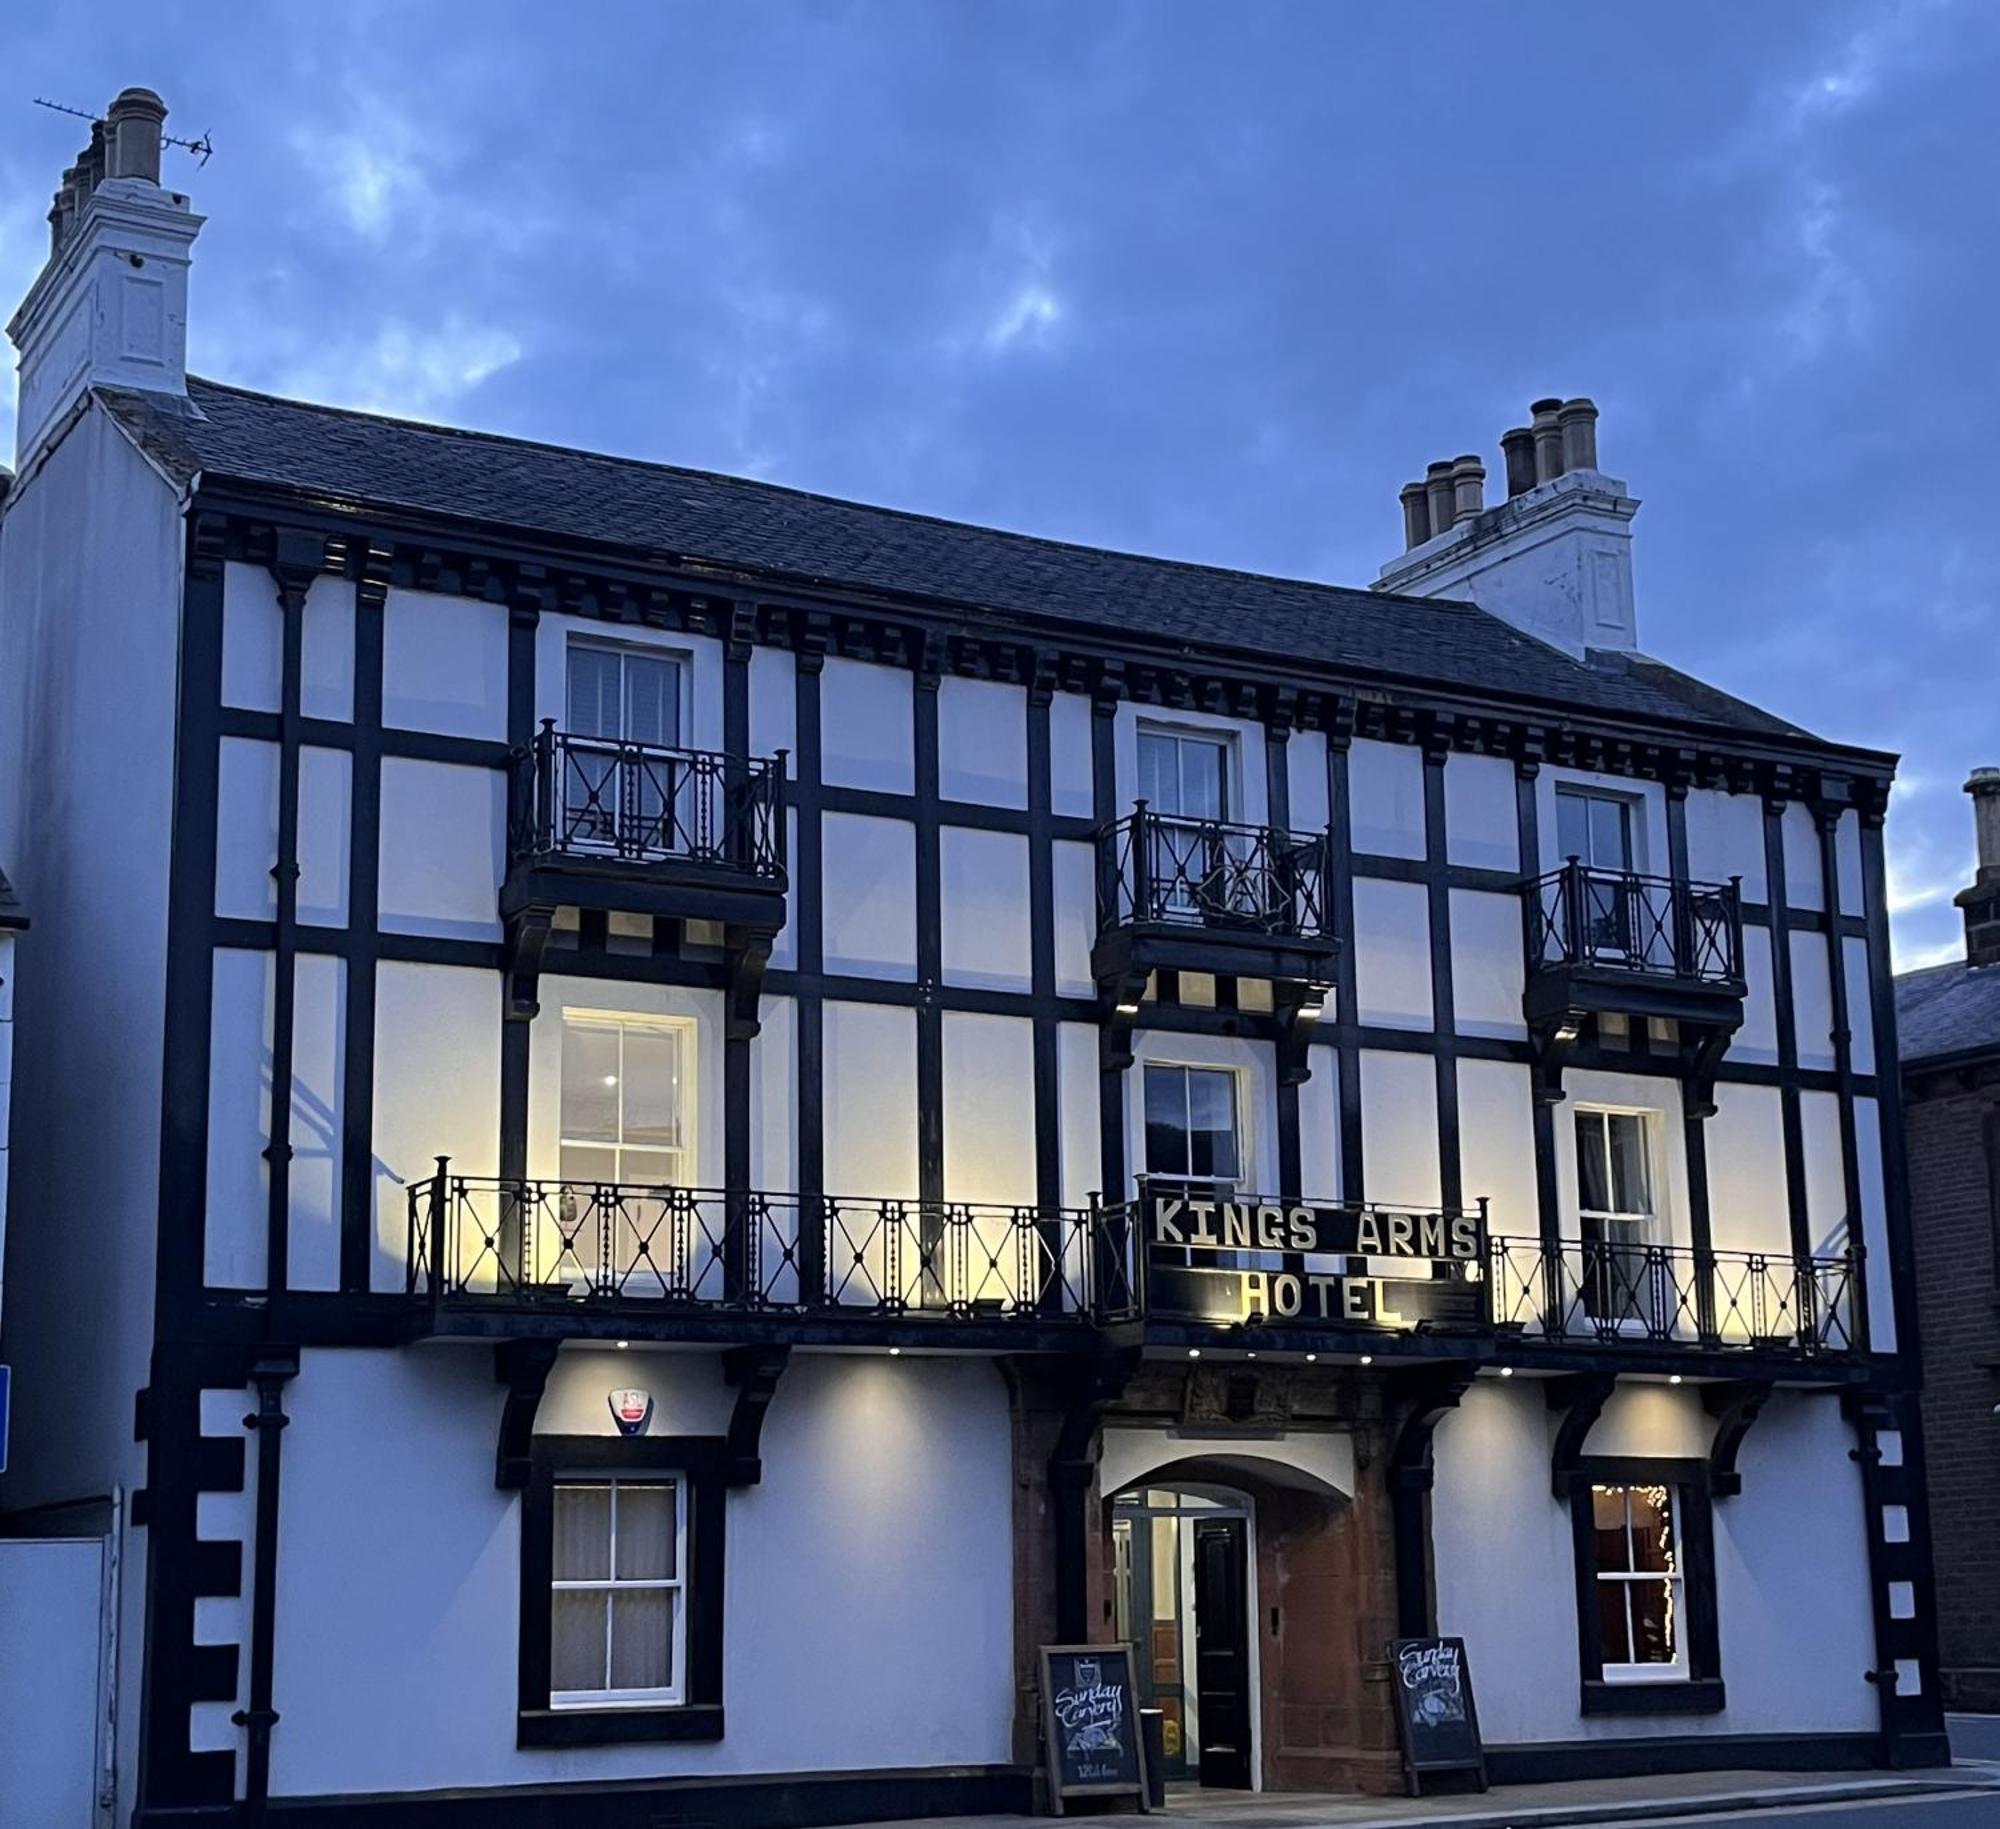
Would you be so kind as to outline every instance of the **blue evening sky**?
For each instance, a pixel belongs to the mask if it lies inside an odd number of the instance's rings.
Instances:
[[[1955,891],[1972,871],[1967,769],[2000,760],[1994,637],[2000,581],[2000,308],[2000,9],[1980,0],[1680,0],[1658,5],[1297,0],[713,0],[703,5],[350,0],[314,5],[8,1],[0,44],[0,295],[11,309],[41,263],[48,196],[84,127],[29,105],[38,94],[93,108],[134,82],[167,98],[170,131],[214,134],[207,168],[170,149],[168,175],[210,219],[196,251],[190,347],[199,372],[280,392],[709,468],[1089,542],[1363,585],[1400,545],[1396,489],[1431,459],[1476,449],[1498,473],[1497,438],[1537,395],[1588,393],[1600,403],[1602,463],[1646,502],[1635,526],[1641,639],[1646,649],[1833,737],[1903,752],[1889,835],[1902,961],[1956,954]]]

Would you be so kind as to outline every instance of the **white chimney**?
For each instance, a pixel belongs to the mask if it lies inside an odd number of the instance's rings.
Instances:
[[[1442,518],[1435,512],[1438,496],[1407,485],[1402,493],[1407,551],[1380,570],[1374,589],[1408,595],[1466,598],[1539,638],[1580,657],[1588,649],[1632,650],[1637,644],[1629,525],[1639,506],[1624,484],[1597,469],[1596,408],[1588,399],[1536,401],[1531,426],[1508,432],[1501,441],[1510,496],[1504,503],[1467,514],[1458,504]]]
[[[90,145],[65,175],[51,211],[51,257],[7,328],[20,357],[16,465],[22,470],[87,388],[100,384],[185,396],[186,296],[191,247],[204,219],[191,213],[187,197],[163,189],[159,183],[164,104],[148,89],[127,89],[92,128]]]

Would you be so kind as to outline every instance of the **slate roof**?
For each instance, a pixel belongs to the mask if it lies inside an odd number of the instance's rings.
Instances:
[[[829,498],[772,484],[313,405],[190,377],[188,405],[154,394],[101,388],[98,395],[140,445],[185,482],[198,474],[431,515],[460,517],[810,583],[953,603],[1000,627],[1053,623],[1248,654],[1630,718],[1705,727],[1720,734],[1812,742],[1809,733],[1643,655],[1597,655],[1582,663],[1467,602],[1404,597],[1108,551]]]
[[[2000,964],[1975,967],[1955,961],[1898,976],[1894,982],[1900,1058],[1906,1066],[1926,1060],[1986,1051],[2000,1052]]]

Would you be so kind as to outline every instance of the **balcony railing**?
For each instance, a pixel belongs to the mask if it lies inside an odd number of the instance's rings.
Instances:
[[[783,757],[750,758],[561,732],[548,720],[530,745],[515,752],[510,814],[510,853],[517,860],[581,859],[640,865],[682,863],[715,868],[782,887],[785,877],[784,822],[782,816]]]
[[[1857,1248],[1836,1256],[1808,1258],[1581,1238],[1548,1243],[1536,1238],[1501,1237],[1491,1240],[1489,1289],[1495,1324],[1552,1342],[1581,1342],[1613,1347],[1623,1344],[1773,1352],[1808,1358],[1844,1356],[1861,1350],[1864,1337],[1859,1315],[1861,1255]]]
[[[1685,882],[1590,867],[1575,859],[1531,884],[1530,969],[1588,966],[1716,985],[1742,985],[1744,976],[1740,885]]]
[[[409,1187],[407,1294],[430,1303],[546,1308],[674,1309],[968,1321],[1086,1322],[1092,1309],[1088,1210],[1005,1206],[458,1176],[442,1160],[434,1177]]]
[[[1308,835],[1158,814],[1139,801],[1131,815],[1098,831],[1099,924],[1101,932],[1137,924],[1252,933],[1284,938],[1330,939],[1328,837]]]

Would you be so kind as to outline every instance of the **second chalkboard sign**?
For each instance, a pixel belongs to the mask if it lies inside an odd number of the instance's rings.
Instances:
[[[1042,1698],[1051,1810],[1062,1815],[1066,1798],[1131,1796],[1141,1811],[1146,1808],[1146,1778],[1131,1646],[1122,1645],[1046,1646],[1041,1649]]]
[[[1421,1795],[1424,1775],[1452,1771],[1473,1771],[1480,1789],[1486,1789],[1485,1763],[1463,1640],[1456,1638],[1399,1639],[1390,1644],[1390,1665],[1406,1774],[1411,1796]]]

